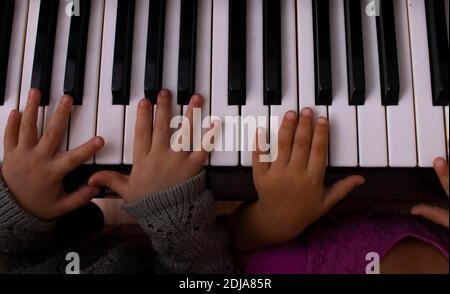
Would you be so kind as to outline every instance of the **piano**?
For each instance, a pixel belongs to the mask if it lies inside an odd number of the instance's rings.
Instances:
[[[349,174],[363,174],[367,180],[366,184],[352,193],[350,198],[379,201],[430,200],[448,202],[431,167],[433,159],[438,156],[448,157],[449,83],[449,0],[127,0],[1,0],[0,5],[0,136],[2,139],[7,117],[12,109],[23,110],[30,87],[40,88],[43,94],[38,121],[39,134],[45,127],[64,93],[73,95],[75,105],[60,150],[72,149],[96,135],[104,137],[107,145],[93,158],[67,176],[65,182],[68,191],[83,184],[94,171],[112,168],[127,173],[131,168],[135,114],[138,101],[145,96],[155,104],[158,91],[162,88],[171,89],[173,100],[172,115],[182,115],[192,93],[201,93],[206,101],[201,116],[263,117],[257,124],[268,128],[272,141],[282,116],[288,110],[298,111],[304,107],[312,107],[317,116],[326,116],[330,122],[330,139],[327,183]],[[208,174],[208,185],[219,200],[251,200],[257,197],[251,178],[251,150],[213,151],[205,164]],[[236,146],[253,139],[254,129],[246,130],[245,122],[241,121],[234,127],[223,132],[233,132]],[[0,145],[0,162],[3,155],[3,144]]]

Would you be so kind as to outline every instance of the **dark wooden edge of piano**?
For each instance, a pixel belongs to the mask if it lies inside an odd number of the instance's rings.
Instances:
[[[448,205],[448,198],[432,168],[345,168],[329,167],[325,181],[326,186],[340,179],[352,174],[358,174],[366,177],[366,183],[351,192],[346,199],[359,201],[388,202],[436,202]],[[257,200],[257,195],[252,178],[251,168],[239,167],[206,167],[207,175],[207,186],[213,193],[216,200],[234,201]],[[101,170],[113,170],[128,174],[131,170],[131,165],[84,165],[69,173],[64,180],[64,185],[67,191],[74,191],[79,187],[85,185],[92,174]],[[100,197],[118,196],[109,190],[105,189]]]

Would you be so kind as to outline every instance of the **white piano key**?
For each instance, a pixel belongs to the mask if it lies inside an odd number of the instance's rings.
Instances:
[[[445,112],[445,119],[446,131],[447,153],[447,160],[449,160],[450,145],[449,136],[449,106],[445,106],[444,108]]]
[[[105,2],[104,0],[91,1],[90,21],[89,24],[86,57],[85,74],[85,78],[83,94],[83,104],[74,106],[73,105],[70,123],[69,138],[69,151],[86,142],[96,134],[97,107],[98,99],[99,74],[100,70],[101,48],[103,25],[104,8]],[[93,158],[84,163],[93,163]]]
[[[385,108],[381,103],[380,74],[379,70],[378,47],[377,43],[376,18],[365,15],[366,0],[361,0],[363,36],[366,83],[366,97],[365,104],[361,106],[357,106],[358,132],[359,148],[359,164],[363,167],[383,167],[388,166],[386,134],[386,118]]]
[[[113,100],[111,87],[112,85],[112,75],[114,50],[118,0],[105,0],[102,49],[100,76],[99,97],[97,119],[97,135],[102,136],[105,140],[105,145],[95,156],[95,162],[98,164],[118,164],[122,163],[122,155],[124,124],[124,113],[125,107],[122,105],[113,105]]]
[[[15,5],[11,38],[11,42],[9,50],[9,59],[6,80],[5,97],[4,105],[0,106],[0,142],[1,140],[0,149],[0,162],[3,161],[4,148],[3,143],[4,133],[8,118],[11,111],[18,108],[19,102],[20,89],[22,69],[22,63],[24,48],[28,7],[28,0],[16,0]]]
[[[415,99],[415,112],[417,141],[418,163],[419,167],[431,167],[434,158],[440,156],[446,157],[445,131],[444,112],[442,107],[433,106],[432,99],[429,55],[426,18],[424,0],[408,0],[409,27],[410,31],[411,51],[411,55],[413,75],[413,83]]]
[[[282,44],[281,48],[282,64],[282,105],[272,105],[270,109],[270,141],[272,146],[276,142],[278,131],[285,113],[290,110],[298,112],[297,73],[297,67],[295,62],[296,58],[296,40],[297,40],[295,24],[295,0],[281,0],[281,38]]]
[[[59,3],[58,12],[57,27],[55,37],[55,46],[53,58],[53,65],[51,82],[49,100],[49,104],[44,107],[44,123],[43,130],[45,131],[49,123],[61,100],[61,98],[64,94],[64,87],[65,69],[68,46],[70,23],[71,18],[65,13],[67,2],[64,0],[60,0]],[[68,125],[64,132],[64,136],[61,142],[60,141],[59,151],[67,151]]]
[[[162,88],[170,90],[171,94],[172,108],[172,116],[177,116],[181,114],[181,106],[177,104],[178,74],[179,45],[181,1],[177,0],[166,0],[165,34],[164,45],[163,72]]]
[[[356,107],[349,104],[349,100],[346,55],[346,45],[345,20],[344,4],[343,0],[330,1],[330,21],[331,49],[332,85],[333,100],[332,105],[328,107],[328,112],[330,124],[330,133],[329,137],[330,143],[329,151],[330,153],[329,164],[332,166],[339,166],[354,167],[358,165],[357,135],[356,114]]]
[[[263,1],[257,0],[247,0],[247,19],[246,46],[248,54],[246,60],[246,85],[247,89],[246,96],[246,104],[241,106],[241,116],[242,116],[240,133],[241,137],[240,162],[242,166],[252,166],[252,150],[254,143],[255,135],[257,127],[262,127],[266,129],[268,126],[269,106],[263,104],[264,89],[263,68],[264,63],[263,54]]]
[[[386,106],[387,130],[389,165],[393,167],[413,167],[417,165],[414,113],[414,103],[411,67],[408,18],[407,5],[406,1],[394,1],[395,24],[398,55],[398,63],[400,83],[400,89],[399,104],[396,106]]]
[[[297,20],[298,64],[298,77],[299,99],[299,111],[305,107],[309,107],[314,110],[316,118],[321,116],[323,117],[327,117],[327,106],[315,106],[315,80],[314,75],[315,71],[314,66],[314,46],[313,19],[312,0],[297,0]]]
[[[41,0],[35,0],[29,1],[28,12],[27,27],[25,43],[25,48],[23,60],[22,79],[20,96],[19,109],[22,113],[26,106],[28,98],[29,91],[31,86],[31,82],[34,58],[37,31],[39,16],[40,6]],[[44,112],[44,107],[39,107],[37,120],[38,136],[40,137],[42,133]]]
[[[130,92],[130,102],[128,106],[126,106],[124,142],[123,159],[124,164],[133,164],[133,154],[134,136],[137,107],[140,100],[145,97],[144,90],[145,68],[146,51],[149,13],[149,0],[137,0],[135,8],[135,16],[132,60]]]
[[[222,121],[222,132],[215,137],[216,150],[219,145],[222,151],[213,151],[210,160],[212,166],[235,166],[239,164],[239,155],[238,151],[239,143],[239,122],[238,118],[239,112],[239,106],[233,105],[228,105],[228,32],[229,4],[228,0],[214,1],[213,9],[212,60],[212,76],[211,115],[216,117]],[[231,116],[236,118],[237,123],[225,127],[225,116]],[[225,136],[229,141],[229,148],[225,149]]]
[[[197,29],[197,41],[196,64],[196,76],[195,87],[196,93],[201,94],[204,100],[202,111],[202,120],[210,116],[210,111],[211,99],[210,95],[211,87],[211,41],[212,19],[212,14],[213,0],[198,0]],[[209,158],[205,161],[205,165],[209,164]],[[207,129],[202,129],[202,134],[204,134]]]

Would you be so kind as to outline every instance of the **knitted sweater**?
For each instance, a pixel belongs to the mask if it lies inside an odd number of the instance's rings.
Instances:
[[[105,232],[101,234],[59,249],[56,240],[55,221],[44,221],[33,215],[22,207],[14,198],[0,175],[0,273],[64,273],[67,265],[66,256],[69,251],[79,254],[81,273],[194,273],[225,273],[236,272],[228,248],[227,236],[224,228],[216,223],[212,195],[205,187],[205,172],[203,171],[196,176],[162,192],[155,193],[132,203],[127,204],[122,207],[138,221],[142,230],[130,238],[126,228]]]

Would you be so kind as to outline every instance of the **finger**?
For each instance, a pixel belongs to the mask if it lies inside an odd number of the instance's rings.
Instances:
[[[313,111],[309,108],[304,108],[301,113],[294,140],[290,163],[296,168],[303,169],[307,167],[312,137],[312,129]]]
[[[121,196],[125,195],[128,181],[128,177],[120,173],[113,171],[100,171],[91,176],[88,182],[89,186],[94,186],[107,187]]]
[[[325,175],[326,168],[328,155],[328,123],[326,118],[321,117],[318,120],[314,130],[314,133],[311,145],[310,155],[308,163],[308,170],[312,171],[317,177],[317,178],[322,180]]]
[[[90,200],[100,194],[101,190],[97,187],[86,186],[60,199],[56,204],[56,209],[59,216],[64,215],[87,204]]]
[[[208,158],[208,156],[214,146],[214,142],[211,142],[211,140],[203,142],[205,138],[205,136],[201,138],[201,145],[198,150],[194,149],[190,156],[194,162],[198,162],[205,163]],[[218,120],[213,120],[215,121],[211,122],[210,127],[205,133],[210,133],[214,134],[214,137],[218,132],[218,131],[221,126],[220,121]]]
[[[28,147],[36,145],[37,141],[37,125],[38,111],[40,103],[41,95],[40,91],[37,89],[31,89],[29,93],[27,104],[23,113],[21,121],[18,144],[19,146]]]
[[[56,151],[64,136],[64,134],[69,118],[72,107],[73,101],[72,97],[66,95],[62,97],[60,102],[56,110],[51,117],[51,118],[38,145],[38,148],[42,150],[47,153],[52,154]]]
[[[12,149],[16,147],[18,143],[19,133],[20,126],[21,116],[20,112],[16,110],[12,110],[10,113],[5,130],[4,139],[4,151],[7,152]]]
[[[253,172],[257,174],[258,173],[262,173],[266,172],[269,168],[270,166],[270,162],[268,159],[269,154],[268,151],[262,150],[261,147],[262,146],[266,143],[267,133],[265,129],[263,128],[258,128],[255,137],[255,150],[252,154],[252,162]]]
[[[203,99],[201,95],[197,94],[193,95],[190,101],[187,109],[185,115],[189,122],[189,126],[181,126],[184,127],[189,127],[189,133],[191,145],[192,148],[193,138],[193,131],[194,127],[193,123],[194,109],[197,109],[202,107],[203,103]],[[196,130],[200,132],[200,129]]]
[[[447,194],[448,197],[449,195],[449,170],[448,163],[442,158],[438,158],[433,161],[434,168],[436,172],[443,187]]]
[[[190,101],[187,109],[185,115],[186,117],[189,121],[191,126],[192,126],[193,118],[193,114],[194,108],[201,108],[203,104],[203,98],[201,95],[197,94],[196,94],[194,95],[193,95]]]
[[[291,156],[291,152],[293,147],[293,142],[296,130],[297,122],[297,114],[292,111],[288,111],[285,115],[279,129],[278,136],[278,152],[277,159],[273,162],[272,166],[277,167],[285,167],[289,162]]]
[[[59,154],[56,160],[55,164],[57,169],[61,170],[61,173],[65,174],[71,171],[89,159],[98,151],[104,146],[104,142],[103,138],[99,137],[94,137],[87,142],[80,146],[75,149]]]
[[[441,207],[428,205],[426,204],[419,204],[411,209],[411,214],[418,216],[420,216],[433,222],[441,225],[447,228],[449,228],[449,210]]]
[[[362,185],[366,181],[362,176],[352,175],[337,182],[327,189],[325,196],[324,202],[324,206],[327,210],[330,209],[340,201],[346,196],[354,189],[358,186]]]
[[[157,102],[155,124],[153,132],[153,137],[152,139],[154,144],[161,147],[168,148],[170,144],[170,139],[171,133],[170,129],[171,111],[171,96],[169,90],[161,90],[158,97]]]
[[[150,101],[147,99],[142,99],[139,103],[138,107],[136,120],[133,153],[133,162],[136,162],[146,157],[149,152],[151,147],[152,135],[152,130],[153,110]]]

